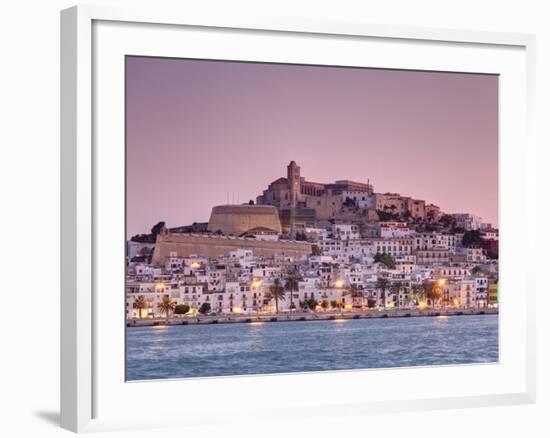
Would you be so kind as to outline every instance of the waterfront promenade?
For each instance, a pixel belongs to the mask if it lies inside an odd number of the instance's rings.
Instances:
[[[127,320],[127,327],[140,327],[166,325],[222,324],[297,321],[344,320],[355,319],[390,318],[457,316],[493,314],[498,314],[498,308],[485,308],[481,309],[436,307],[434,308],[412,309],[394,309],[359,311],[333,312],[291,312],[264,314],[255,314],[249,315],[243,314],[199,315],[201,314],[179,316],[167,318],[135,318]]]

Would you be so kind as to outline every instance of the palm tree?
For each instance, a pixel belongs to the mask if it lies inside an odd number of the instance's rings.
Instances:
[[[275,299],[276,313],[278,313],[279,306],[278,308],[279,299],[280,300],[285,300],[285,290],[283,286],[281,285],[280,281],[277,277],[269,288],[270,298],[271,299]]]
[[[352,297],[357,297],[359,294],[359,288],[357,284],[355,283],[351,283],[350,286],[349,293],[350,293]]]
[[[362,297],[363,295],[361,290],[360,289],[359,285],[355,283],[351,283],[350,286],[349,292],[346,293],[349,293],[351,295],[352,301],[352,306],[355,300],[355,298]]]
[[[148,304],[143,295],[141,295],[137,297],[137,298],[134,302],[134,308],[137,309],[138,314],[138,318],[140,318],[141,320],[142,310],[148,307]]]
[[[285,290],[290,292],[290,301],[291,303],[290,308],[292,309],[294,308],[293,299],[293,293],[298,291],[299,290],[299,286],[298,279],[294,276],[289,276],[287,278],[284,286]]]
[[[473,275],[476,275],[482,272],[484,270],[479,266],[475,266],[471,271],[472,276]]]
[[[410,305],[412,301],[412,295],[411,297],[412,292],[412,288],[409,283],[405,283],[403,287],[403,291],[404,301],[405,306],[410,307]]]
[[[382,294],[384,310],[386,309],[386,290],[389,288],[390,284],[389,280],[383,277],[379,277],[377,281],[377,289],[379,289],[380,290]]]
[[[425,292],[427,299],[431,300],[432,304],[432,307],[435,307],[435,302],[440,298],[441,294],[441,287],[437,286],[435,282],[431,281],[425,281],[423,284],[423,288]]]
[[[411,290],[413,299],[416,303],[417,307],[420,303],[421,299],[425,298],[426,295],[423,287],[419,285],[414,285]]]
[[[162,300],[159,304],[158,307],[161,311],[161,313],[166,313],[166,318],[168,321],[169,313],[174,311],[176,306],[175,302],[171,300],[169,296],[165,295]]]
[[[390,285],[389,290],[391,294],[396,296],[398,305],[399,305],[399,293],[400,293],[403,286],[401,282],[399,281],[395,281],[397,282],[394,282]]]

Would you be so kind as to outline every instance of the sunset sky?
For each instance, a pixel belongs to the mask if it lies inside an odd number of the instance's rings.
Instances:
[[[127,61],[127,236],[147,232],[161,219],[170,227],[208,221],[212,206],[255,199],[270,182],[286,174],[286,166],[292,160],[296,161],[306,179],[317,182],[345,179],[372,183],[376,192],[395,192],[436,203],[446,212],[468,212],[482,216],[485,221],[498,225],[498,77],[491,75],[382,70],[372,69],[130,57]]]

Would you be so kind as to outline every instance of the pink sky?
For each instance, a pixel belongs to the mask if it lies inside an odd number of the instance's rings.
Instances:
[[[468,212],[482,216],[485,221],[498,225],[498,76],[490,75],[408,71],[134,57],[128,57],[127,65],[127,236],[150,231],[151,226],[163,219],[169,227],[208,221],[212,206],[234,201],[244,202],[256,198],[271,181],[286,174],[286,164],[295,159],[307,180],[326,182],[342,179],[371,182],[376,192],[396,192],[435,203],[447,212]]]

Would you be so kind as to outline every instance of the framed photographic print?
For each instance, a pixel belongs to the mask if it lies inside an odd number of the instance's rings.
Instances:
[[[188,426],[214,417],[217,425],[263,417],[273,408],[287,418],[416,409],[525,403],[534,401],[534,348],[533,275],[520,249],[532,244],[521,230],[534,226],[534,151],[530,131],[533,84],[533,37],[522,35],[283,20],[228,19],[77,6],[62,12],[62,426],[75,431],[178,425],[178,415],[184,412]]]

